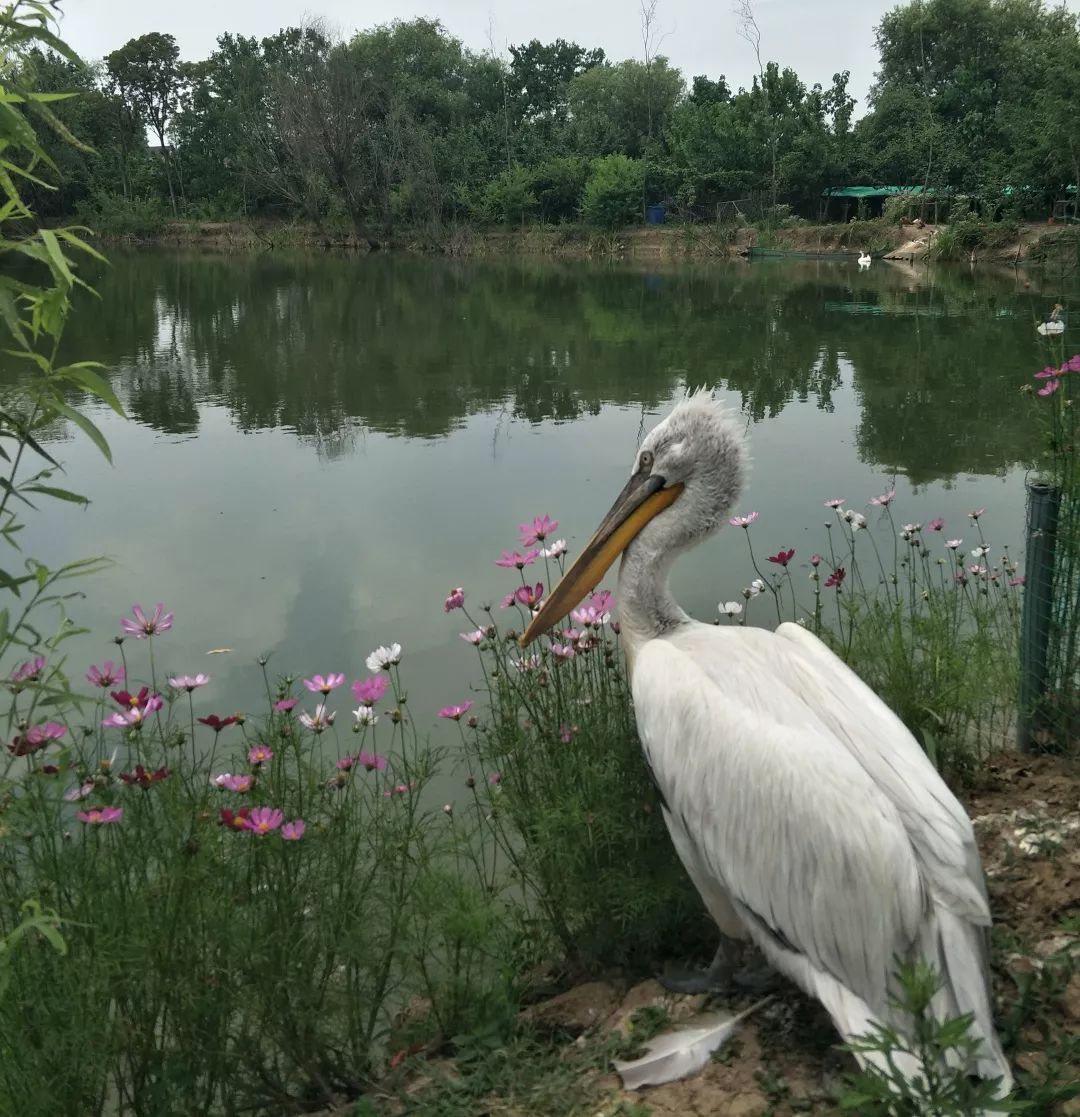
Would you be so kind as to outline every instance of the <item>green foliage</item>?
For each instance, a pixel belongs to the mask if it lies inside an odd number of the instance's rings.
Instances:
[[[847,1085],[840,1098],[841,1108],[868,1117],[922,1117],[925,1113],[945,1117],[980,1117],[984,1114],[1026,1111],[1026,1103],[995,1099],[996,1082],[970,1078],[963,1069],[948,1069],[950,1060],[960,1068],[968,1066],[981,1049],[981,1041],[972,1035],[970,1015],[941,1021],[935,1017],[930,1004],[941,983],[939,977],[930,967],[920,964],[901,967],[898,974],[900,991],[892,1003],[911,1020],[909,1035],[902,1037],[892,1028],[880,1026],[845,1047],[848,1051],[879,1056],[885,1060],[885,1067],[869,1062]],[[906,1073],[896,1064],[913,1058],[916,1069]]]
[[[570,658],[559,660],[545,648],[536,654],[517,651],[513,631],[501,632],[489,615],[479,653],[490,702],[486,717],[462,727],[463,748],[477,816],[486,822],[512,880],[521,888],[526,905],[520,914],[535,952],[558,950],[575,966],[594,971],[612,963],[642,965],[662,950],[672,952],[694,941],[700,904],[667,837],[657,796],[642,758],[618,644],[605,624],[586,629]],[[544,582],[558,575],[553,562]]]
[[[504,224],[520,224],[536,210],[537,198],[533,189],[533,179],[529,172],[518,166],[504,172],[486,186],[483,194],[482,203],[483,214],[489,219]]]
[[[473,1030],[509,1025],[512,982],[502,903],[477,868],[475,833],[461,820],[424,806],[437,758],[416,740],[395,668],[384,723],[337,742],[332,731],[306,731],[294,713],[271,710],[263,722],[196,731],[197,704],[180,688],[165,691],[165,709],[126,728],[101,728],[108,694],[79,713],[64,707],[70,733],[57,755],[29,750],[25,777],[8,781],[0,815],[0,942],[36,929],[57,945],[50,911],[28,925],[15,914],[27,894],[64,913],[64,953],[29,943],[0,953],[7,993],[0,1001],[0,1093],[20,1099],[20,1115],[105,1114],[118,1096],[137,1114],[228,1112],[252,1105],[275,1110],[319,1107],[337,1092],[352,1096],[406,1044],[424,1044]],[[287,842],[281,828],[262,835],[235,826],[235,812],[266,806],[307,822],[301,838]],[[220,790],[210,778],[223,769],[250,778],[250,791]],[[288,693],[292,680],[267,680],[268,706]],[[122,811],[118,821],[93,824],[90,813],[107,805]],[[256,741],[274,753],[262,762],[248,756]],[[153,641],[151,636],[146,682],[154,688]],[[359,757],[349,766],[334,766],[341,754]]]
[[[67,954],[67,944],[59,930],[61,921],[54,911],[44,909],[37,900],[26,900],[21,907],[22,917],[0,941],[0,1002],[6,995],[10,979],[11,953],[21,941],[39,936],[60,955]]]
[[[609,155],[592,160],[582,202],[582,217],[587,223],[600,228],[611,229],[631,222],[641,214],[644,177],[644,168],[641,162],[622,155]]]

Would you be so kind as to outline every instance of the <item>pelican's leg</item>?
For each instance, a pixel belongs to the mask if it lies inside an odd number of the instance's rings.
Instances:
[[[692,995],[711,993],[730,993],[737,987],[736,975],[742,960],[740,944],[724,936],[721,941],[713,960],[706,970],[671,968],[658,978],[660,983],[668,992]]]
[[[723,936],[713,960],[705,971],[689,969],[668,969],[658,980],[668,992],[692,995],[715,993],[747,992],[758,994],[773,991],[779,980],[779,975],[762,961],[757,965],[744,965],[743,944]]]

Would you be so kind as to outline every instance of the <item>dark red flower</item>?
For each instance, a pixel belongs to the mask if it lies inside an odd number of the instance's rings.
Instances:
[[[164,766],[152,772],[148,771],[142,764],[137,764],[133,772],[123,772],[119,774],[120,780],[129,785],[137,785],[145,789],[153,783],[166,779],[171,773],[170,769]]]
[[[210,715],[206,717],[201,717],[197,719],[200,723],[213,729],[216,733],[228,726],[236,723],[240,719],[235,715],[221,718],[216,715]]]
[[[219,820],[220,825],[236,830],[241,831],[246,829],[246,821],[250,813],[250,807],[242,807],[235,811],[227,808],[220,809]]]
[[[776,555],[767,557],[769,562],[786,567],[795,554],[795,548],[785,550],[781,550]]]
[[[846,570],[842,567],[838,567],[829,577],[824,584],[826,588],[840,587],[846,576]]]
[[[109,692],[116,703],[125,709],[137,708],[141,710],[144,709],[149,698],[149,688],[144,686],[140,690],[137,695],[133,695],[125,690]]]

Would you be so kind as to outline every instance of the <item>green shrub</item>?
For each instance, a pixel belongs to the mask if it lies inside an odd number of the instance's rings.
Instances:
[[[480,209],[486,219],[504,224],[520,224],[535,212],[537,204],[531,175],[523,167],[516,165],[502,173],[485,187],[481,197]]]
[[[573,222],[577,219],[590,166],[588,159],[576,156],[561,156],[548,159],[532,171],[532,188],[536,197],[539,215],[543,221]]]
[[[594,159],[591,164],[582,203],[582,217],[587,224],[606,229],[611,229],[640,220],[642,210],[644,172],[641,162],[622,155],[610,155]]]
[[[81,203],[76,213],[79,221],[94,228],[102,235],[113,238],[147,239],[160,234],[169,218],[166,205],[161,198],[150,196],[135,198],[125,198],[119,194],[98,190],[89,201]]]

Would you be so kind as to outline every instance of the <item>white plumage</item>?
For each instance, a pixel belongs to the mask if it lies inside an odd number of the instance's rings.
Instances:
[[[989,913],[980,860],[969,818],[905,726],[871,689],[817,638],[797,625],[782,624],[775,632],[694,622],[671,597],[666,579],[674,558],[718,529],[734,506],[749,464],[739,428],[710,399],[698,394],[679,405],[643,442],[627,487],[524,635],[525,643],[550,627],[596,585],[618,553],[624,553],[619,578],[619,611],[639,733],[675,847],[723,935],[753,940],[774,967],[822,1003],[846,1040],[869,1033],[877,1023],[906,1033],[911,1025],[890,1005],[897,959],[931,963],[943,980],[933,1008],[943,1018],[969,1013],[983,1046],[969,1073],[1001,1080],[1000,1093],[1009,1091],[1012,1079],[992,1022],[988,966]]]

